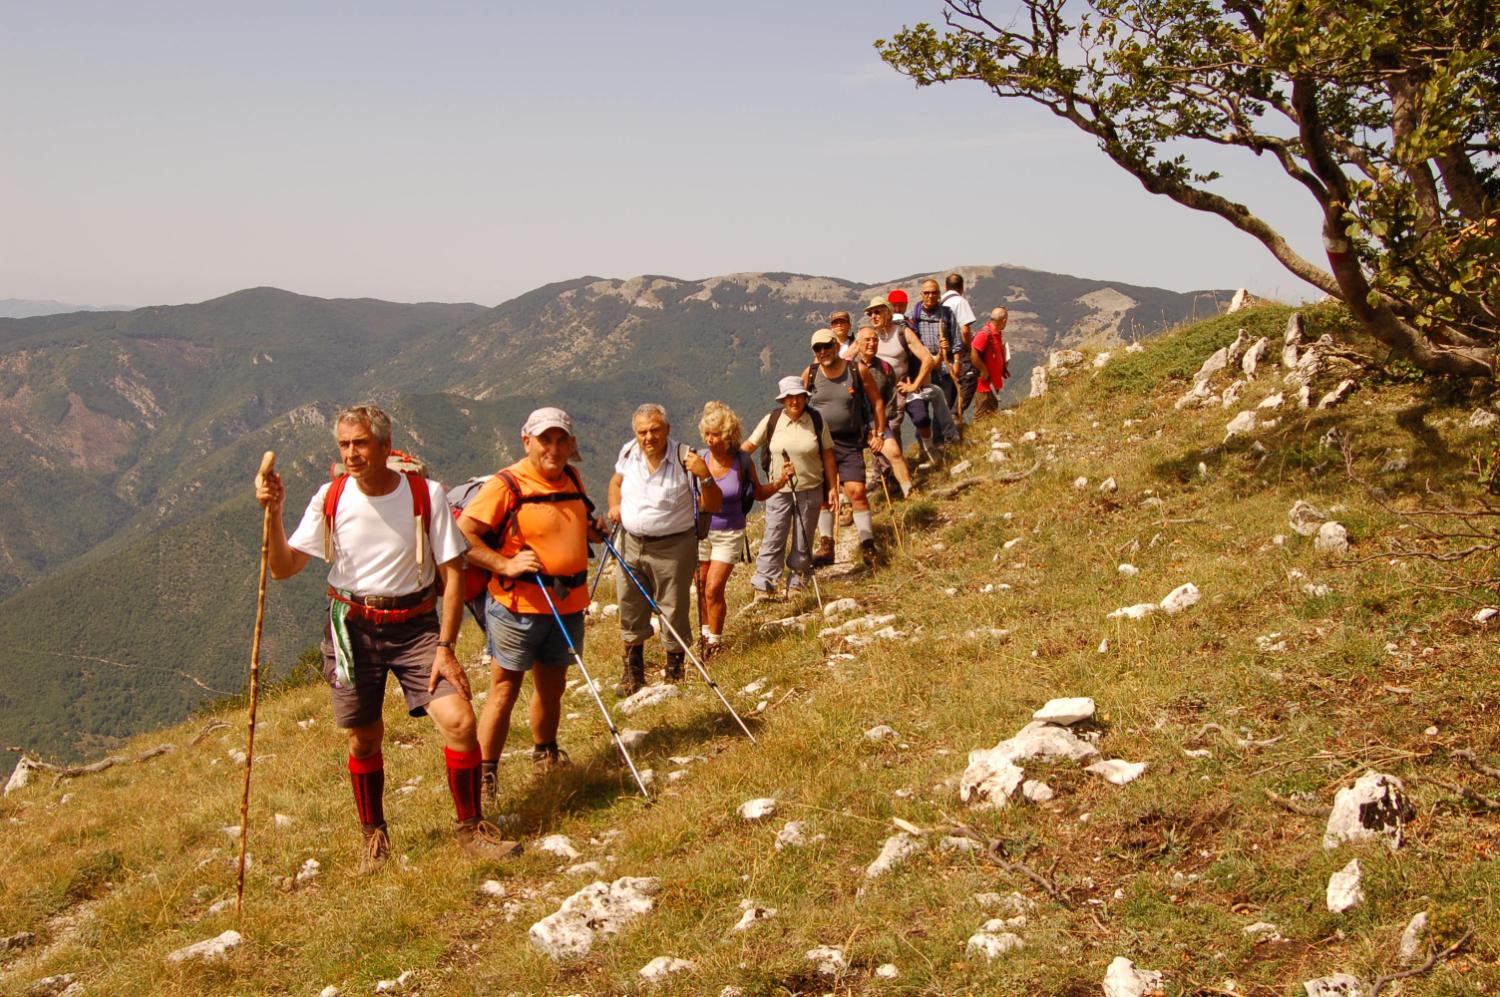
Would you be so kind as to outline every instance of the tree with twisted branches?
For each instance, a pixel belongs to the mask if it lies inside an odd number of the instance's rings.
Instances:
[[[1491,0],[1024,0],[1004,19],[988,17],[982,0],[945,0],[941,29],[922,22],[874,43],[884,61],[921,87],[967,79],[987,86],[999,97],[1031,100],[1095,138],[1104,153],[1151,192],[1214,215],[1259,240],[1288,271],[1345,304],[1360,326],[1399,357],[1428,373],[1494,379],[1500,333],[1500,19]],[[1302,256],[1262,216],[1211,188],[1221,174],[1192,167],[1188,152],[1205,146],[1240,149],[1272,160],[1307,193],[1321,220],[1326,266]]]

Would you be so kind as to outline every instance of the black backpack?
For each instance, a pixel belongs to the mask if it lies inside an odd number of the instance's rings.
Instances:
[[[780,417],[784,411],[783,407],[779,406],[770,411],[766,432],[766,441],[761,453],[760,465],[768,481],[770,480],[771,448],[770,444]],[[805,411],[812,419],[814,435],[817,441],[819,459],[821,460],[824,448],[822,442],[824,427],[822,416],[817,410],[809,405]]]

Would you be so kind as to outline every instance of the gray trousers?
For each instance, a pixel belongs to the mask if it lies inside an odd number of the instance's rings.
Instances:
[[[787,567],[795,574],[789,586],[796,589],[801,583],[797,576],[812,569],[811,545],[823,499],[822,485],[792,493],[778,492],[765,502],[765,530],[751,585],[758,590],[768,592],[775,590]],[[794,496],[796,510],[802,521],[794,526]],[[788,539],[793,541],[788,553]]]
[[[642,539],[623,531],[620,552],[624,560],[661,609],[671,627],[686,640],[692,640],[695,632],[690,627],[691,594],[697,565],[697,540],[694,530],[690,529],[676,535],[659,539]],[[619,614],[622,641],[628,645],[642,643],[654,634],[649,622],[654,612],[645,597],[620,567],[616,565],[620,609]],[[661,637],[665,650],[674,651],[683,649],[664,627]]]

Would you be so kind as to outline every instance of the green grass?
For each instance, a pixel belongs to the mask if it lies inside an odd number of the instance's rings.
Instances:
[[[1052,395],[984,424],[963,453],[982,471],[989,427],[1016,445],[1005,471],[1043,462],[1024,482],[982,484],[946,501],[928,497],[907,505],[909,542],[871,579],[825,582],[824,599],[853,595],[868,613],[894,613],[905,638],[831,657],[816,631],[762,634],[757,624],[816,606],[759,607],[730,617],[730,651],[711,670],[761,742],[752,747],[700,682],[675,701],[618,723],[649,731],[636,763],[657,773],[655,803],[639,800],[588,697],[569,693],[561,739],[575,766],[543,780],[530,775],[523,703],[502,769],[502,809],[518,815],[525,840],[563,832],[608,874],[660,876],[657,908],[576,964],[555,965],[528,944],[526,929],[587,881],[537,849],[499,868],[462,861],[450,841],[451,809],[431,725],[387,710],[387,795],[395,861],[373,880],[352,877],[357,845],[340,743],[320,687],[288,684],[261,703],[245,917],[206,911],[234,891],[233,841],[242,773],[225,755],[243,740],[243,717],[222,713],[231,728],[188,748],[205,719],[136,740],[132,750],[171,740],[177,752],[53,787],[48,778],[0,802],[0,935],[33,930],[40,941],[0,968],[0,992],[20,991],[40,976],[71,971],[92,993],[315,993],[331,982],[354,994],[411,969],[423,994],[607,994],[647,992],[636,971],[657,954],[691,959],[697,968],[649,989],[652,994],[714,994],[731,983],[747,994],[1093,994],[1114,955],[1166,972],[1168,993],[1285,995],[1316,975],[1391,973],[1402,926],[1425,908],[1450,942],[1472,927],[1476,938],[1458,957],[1401,985],[1404,995],[1496,992],[1498,815],[1449,788],[1500,798],[1500,786],[1455,762],[1449,751],[1469,747],[1493,766],[1500,734],[1493,634],[1468,622],[1475,607],[1500,598],[1493,552],[1454,563],[1379,555],[1396,539],[1435,553],[1465,543],[1422,536],[1413,509],[1473,506],[1481,491],[1463,457],[1485,439],[1464,425],[1471,401],[1434,398],[1428,384],[1370,384],[1332,412],[1287,411],[1250,440],[1222,446],[1223,409],[1176,412],[1171,404],[1204,356],[1238,331],[1280,336],[1287,312],[1269,308],[1206,323],[1055,383]],[[967,753],[1011,736],[1048,697],[1093,695],[1104,756],[1149,762],[1143,778],[1115,788],[1069,764],[1027,770],[1057,792],[1052,803],[973,811],[956,796]],[[1368,767],[1405,779],[1418,811],[1403,848],[1321,848],[1323,821],[1277,808],[1265,795],[1307,793],[1321,806]],[[1034,900],[1020,950],[991,963],[965,953],[965,941],[988,917],[973,894],[1017,890]],[[1330,560],[1288,529],[1286,512],[1299,497],[1331,510],[1350,528],[1354,556]],[[1068,905],[978,856],[942,850],[935,842],[960,823],[999,843],[1007,859],[1052,877]],[[878,881],[863,877],[897,818],[924,829],[933,846]],[[245,946],[218,967],[169,966],[165,953],[231,927],[245,932]],[[1326,878],[1357,854],[1365,871],[1366,905],[1340,917],[1323,909]],[[1113,608],[1160,597],[1187,580],[1203,592],[1196,608],[1134,622],[1105,619]],[[618,670],[619,637],[607,620],[589,626],[585,658],[606,687]],[[843,945],[852,970],[836,982],[814,976],[802,954],[817,944]],[[790,818],[825,838],[802,849],[774,850],[775,833]],[[758,795],[781,801],[776,819],[750,826],[734,810]],[[743,934],[729,933],[747,897],[780,912]],[[1381,489],[1378,500],[1320,440],[1334,426],[1349,441],[1353,474]],[[276,885],[312,856],[324,867],[313,885],[285,892]],[[1258,919],[1276,923],[1286,942],[1258,945],[1241,930]],[[1405,448],[1417,472],[1381,474],[1386,453]],[[731,614],[749,601],[744,568],[731,581]],[[1308,314],[1310,339],[1338,320],[1322,310]],[[666,779],[680,755],[701,755],[679,782]],[[883,722],[900,740],[871,743],[862,732]],[[507,896],[481,897],[477,884],[496,875]],[[768,705],[741,687],[763,678]],[[1256,639],[1276,633],[1285,650],[1265,650]],[[873,974],[888,961],[902,974],[890,982]],[[472,660],[478,636],[466,630],[462,651]],[[1271,389],[1264,373],[1246,405]]]

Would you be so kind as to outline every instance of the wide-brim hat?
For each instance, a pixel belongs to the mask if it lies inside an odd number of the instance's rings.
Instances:
[[[803,384],[800,377],[792,374],[779,379],[778,386],[779,392],[775,399],[781,400],[794,395],[801,395],[805,396],[809,394],[808,390]]]

